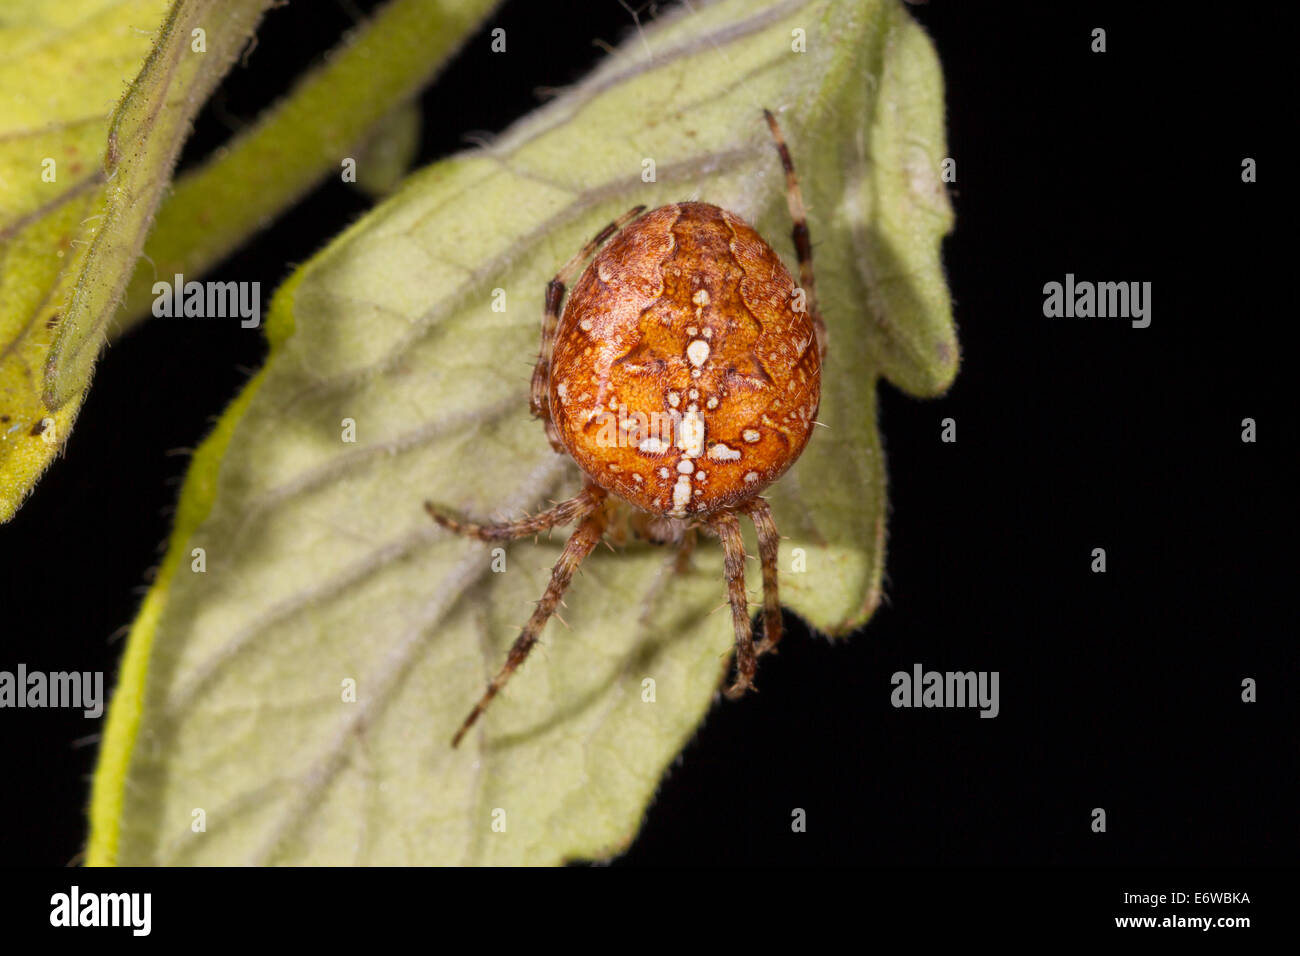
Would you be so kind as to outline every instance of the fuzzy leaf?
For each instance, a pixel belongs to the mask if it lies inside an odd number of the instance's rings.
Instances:
[[[778,109],[809,203],[822,303],[831,335],[819,429],[799,463],[769,492],[781,531],[782,598],[818,628],[838,635],[865,621],[880,597],[885,479],[873,408],[878,374],[929,392],[951,378],[957,355],[937,248],[952,219],[937,171],[943,155],[941,75],[930,44],[897,2],[730,0],[667,16],[626,43],[587,80],[513,127],[491,146],[429,167],[294,274],[271,305],[269,363],[233,405],[192,462],[168,556],[132,632],[95,781],[91,863],[547,863],[612,856],[629,843],[663,772],[710,706],[732,641],[718,544],[706,537],[685,576],[665,576],[665,550],[637,543],[595,552],[570,589],[564,614],[459,751],[447,743],[541,593],[564,536],[509,545],[504,573],[493,573],[491,549],[432,527],[420,507],[426,498],[484,517],[515,516],[579,489],[577,468],[552,452],[526,404],[544,284],[575,248],[627,207],[700,197],[752,220],[793,266],[783,179],[760,109]],[[204,548],[206,572],[193,571],[194,548]],[[656,182],[642,181],[645,159],[655,160]],[[506,312],[492,310],[495,289],[505,290]]]

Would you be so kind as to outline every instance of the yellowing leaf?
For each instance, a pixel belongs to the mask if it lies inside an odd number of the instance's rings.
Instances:
[[[45,362],[58,333],[68,295],[85,260],[89,226],[103,210],[103,155],[114,102],[139,70],[152,45],[151,33],[162,21],[167,4],[161,1],[37,4],[11,1],[0,4],[0,521],[8,519],[62,444],[75,418],[79,402],[52,409],[43,398]]]
[[[84,395],[112,311],[117,305],[193,115],[234,58],[270,0],[184,0],[175,4],[136,2],[52,2],[0,7],[0,284],[0,521],[9,519],[65,440]],[[194,30],[204,31],[201,53]]]
[[[301,195],[366,139],[376,144],[357,166],[372,190],[390,189],[410,159],[418,129],[406,104],[493,5],[491,0],[393,0],[345,38],[321,66],[303,76],[292,92],[200,166],[181,178],[153,217],[190,119],[252,31],[268,0],[225,4],[196,0],[175,3],[168,16],[163,2],[119,4],[49,0],[0,12],[0,127],[0,337],[0,519],[9,518],[68,435],[105,334],[120,331],[149,313],[155,279],[199,275]],[[34,156],[56,158],[57,183],[42,186]],[[114,115],[113,101],[145,62]],[[138,255],[145,231],[150,233],[143,258]]]
[[[663,772],[710,706],[732,642],[718,542],[705,538],[685,575],[667,575],[665,550],[640,543],[597,552],[582,566],[559,621],[458,751],[447,744],[541,593],[564,536],[506,547],[504,573],[494,573],[491,549],[436,529],[421,511],[425,498],[483,517],[513,516],[579,490],[579,472],[552,451],[526,407],[545,282],[592,233],[631,206],[700,197],[749,218],[793,266],[784,182],[760,109],[777,109],[805,189],[830,340],[819,430],[798,464],[770,491],[782,542],[782,599],[821,630],[842,634],[863,622],[877,605],[883,554],[884,474],[873,405],[880,373],[918,391],[935,391],[952,378],[957,355],[937,247],[952,218],[937,172],[944,154],[941,78],[931,46],[898,3],[855,0],[730,1],[669,15],[615,52],[589,79],[507,131],[494,145],[429,167],[298,271],[271,304],[269,363],[229,410],[190,468],[169,553],[132,633],[94,785],[90,863],[548,863],[610,856],[628,845]]]

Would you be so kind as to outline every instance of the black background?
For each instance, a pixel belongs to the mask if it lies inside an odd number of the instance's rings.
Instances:
[[[1292,270],[1282,263],[1288,173],[1275,130],[1294,124],[1281,82],[1284,30],[1261,11],[1145,18],[1129,6],[948,3],[913,8],[936,42],[946,79],[957,227],[944,249],[964,359],[955,387],[941,400],[915,400],[882,383],[880,420],[888,455],[891,507],[885,604],[863,632],[835,643],[809,637],[792,617],[780,657],[763,662],[760,694],[716,707],[666,779],[635,844],[617,863],[1076,864],[1292,864],[1296,856],[1295,615],[1291,598],[1295,428],[1291,376]],[[125,633],[165,539],[186,458],[264,355],[262,338],[233,324],[154,320],[107,351],[66,452],[0,538],[4,607],[1,667],[116,671]],[[547,4],[518,0],[506,4],[425,96],[420,165],[466,147],[466,134],[499,131],[538,103],[538,89],[574,82],[605,55],[592,39],[619,42],[632,20],[616,0]],[[7,710],[0,715],[4,823],[0,864],[74,863],[84,839],[94,725],[72,712]],[[371,4],[295,3],[269,13],[249,64],[236,68],[202,116],[183,163],[204,155],[280,93]],[[364,196],[331,179],[211,275],[261,281],[265,299],[289,272],[369,207]],[[1001,716],[981,721],[974,711],[892,709],[888,675],[918,662],[931,669],[1000,671]],[[1042,286],[1070,272],[1081,279],[1151,281],[1154,321],[1141,331],[1121,320],[1044,318]],[[507,28],[509,55],[489,53],[487,29]],[[1259,183],[1240,182],[1244,156],[1259,160]],[[1259,443],[1240,442],[1242,418],[1258,420]],[[942,418],[957,419],[957,444],[939,442]],[[1108,573],[1089,572],[1092,548],[1106,548]],[[1258,703],[1240,702],[1242,678],[1258,680]],[[1091,833],[1091,808],[1107,809],[1108,832]],[[1108,52],[1090,53],[1090,31],[1107,29]],[[807,810],[807,833],[790,832],[794,807]]]

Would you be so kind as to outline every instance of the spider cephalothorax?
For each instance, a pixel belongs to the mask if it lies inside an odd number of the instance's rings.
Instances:
[[[455,746],[531,650],[580,564],[606,532],[611,495],[638,509],[642,531],[655,540],[674,542],[688,554],[698,527],[721,538],[736,641],[736,678],[727,696],[738,696],[751,687],[758,656],[778,644],[781,622],[777,585],[778,535],[767,503],[760,496],[801,454],[817,417],[826,333],[816,306],[809,235],[791,159],[773,115],[764,111],[785,170],[801,283],[798,287],[777,255],[755,230],[733,213],[703,202],[675,203],[645,213],[639,206],[609,225],[560,269],[546,291],[541,350],[532,378],[531,405],[556,451],[570,455],[587,476],[579,495],[529,519],[494,525],[463,524],[426,503],[433,518],[455,532],[485,540],[508,540],[577,521],[544,595],[502,667],[453,739]],[[739,514],[750,516],[758,536],[764,588],[764,641],[754,647],[746,596]],[[560,315],[565,288],[592,253],[596,255],[582,273]]]

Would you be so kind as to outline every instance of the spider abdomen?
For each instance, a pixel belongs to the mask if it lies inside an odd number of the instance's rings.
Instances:
[[[807,441],[819,408],[821,367],[817,336],[802,293],[778,256],[756,231],[737,216],[711,204],[691,202],[660,207],[629,223],[601,249],[574,285],[557,328],[549,380],[549,408],[563,445],[592,481],[647,512],[677,518],[706,515],[749,498],[778,478],[799,456]]]

